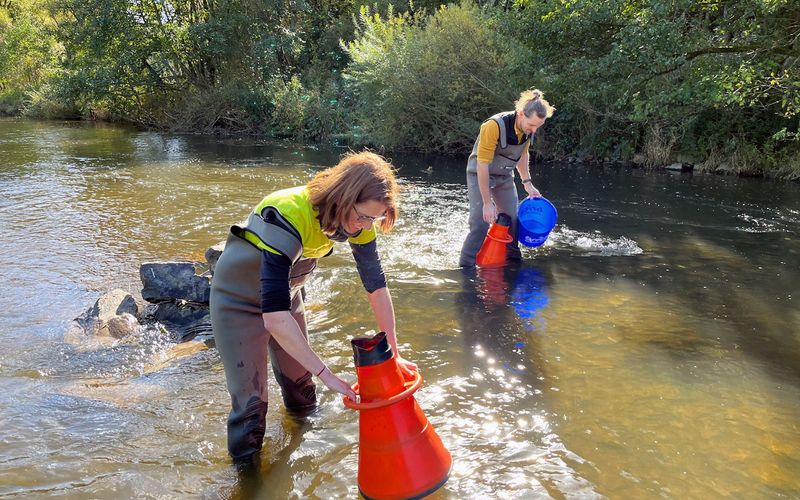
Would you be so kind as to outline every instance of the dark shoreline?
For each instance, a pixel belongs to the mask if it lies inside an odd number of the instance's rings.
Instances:
[[[442,152],[436,153],[419,151],[412,148],[399,148],[390,150],[383,147],[358,144],[350,144],[343,141],[344,137],[340,134],[327,141],[309,141],[287,136],[265,136],[261,134],[236,132],[217,127],[210,132],[203,131],[171,130],[167,128],[147,127],[131,122],[119,120],[72,118],[39,118],[4,114],[0,113],[0,120],[20,120],[34,122],[79,124],[84,125],[111,126],[137,131],[177,135],[185,135],[197,137],[213,137],[217,139],[239,141],[251,141],[256,144],[262,142],[276,144],[284,143],[312,149],[352,150],[365,148],[389,157],[394,153],[414,156],[422,159],[434,157],[446,158],[455,162],[465,159],[469,152]],[[695,174],[729,176],[740,178],[765,179],[789,182],[800,182],[800,176],[794,178],[771,175],[767,172],[734,172],[721,169],[712,170],[703,168],[701,163],[674,160],[663,165],[647,166],[643,161],[582,158],[576,155],[568,155],[560,157],[546,157],[537,154],[532,159],[532,167],[540,163],[556,163],[573,165],[591,168],[621,168],[646,171],[651,173],[666,172],[691,175]]]

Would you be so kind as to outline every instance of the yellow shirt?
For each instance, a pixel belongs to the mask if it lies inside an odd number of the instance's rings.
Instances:
[[[498,123],[494,119],[489,119],[482,124],[480,128],[478,149],[477,154],[477,162],[489,164],[493,160],[495,151],[499,141],[500,128]],[[522,130],[518,128],[515,119],[514,127],[518,142],[522,140],[524,134]],[[530,147],[530,141],[528,143]]]

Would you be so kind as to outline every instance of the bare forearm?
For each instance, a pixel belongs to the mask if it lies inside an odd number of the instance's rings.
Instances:
[[[529,165],[529,153],[525,152],[522,156],[517,163],[516,168],[521,180],[530,179],[531,175]]]
[[[529,198],[534,198],[541,197],[541,193],[539,191],[534,185],[531,176],[529,165],[529,153],[525,152],[518,162],[516,167],[519,174],[522,185],[528,195]]]
[[[397,343],[395,317],[391,296],[388,287],[383,287],[367,295],[380,330],[386,332],[390,344],[395,354],[399,353]]]
[[[264,313],[262,316],[265,327],[287,353],[301,364],[306,370],[315,375],[319,374],[325,365],[319,357],[310,347],[299,326],[292,316],[288,311],[278,311],[276,312]]]
[[[488,205],[492,202],[490,190],[488,163],[481,163],[479,162],[476,169],[477,173],[478,186],[480,191],[481,197],[484,205]]]

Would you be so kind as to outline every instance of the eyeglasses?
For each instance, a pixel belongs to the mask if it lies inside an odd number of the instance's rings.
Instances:
[[[380,222],[386,218],[385,214],[375,217],[364,214],[362,214],[354,205],[353,208],[357,216],[357,221],[362,224],[367,224],[371,225],[376,222]]]

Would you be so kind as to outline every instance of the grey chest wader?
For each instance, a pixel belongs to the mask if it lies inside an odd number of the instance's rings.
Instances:
[[[223,252],[217,264],[212,280],[210,311],[216,345],[223,363],[232,407],[227,424],[229,452],[235,462],[248,462],[262,448],[268,402],[267,377],[267,359],[271,362],[273,372],[280,387],[285,405],[289,412],[300,415],[310,413],[316,406],[315,387],[310,373],[284,351],[264,327],[261,311],[260,282],[261,250],[242,237],[249,232],[293,261],[290,275],[291,299],[291,313],[307,339],[303,300],[301,288],[315,267],[317,259],[301,259],[302,247],[298,235],[292,234],[293,228],[270,206],[263,213],[267,220],[256,214],[252,214],[245,225],[232,227]]]
[[[523,138],[522,144],[508,144],[508,134],[515,134],[512,121],[510,131],[502,117],[516,112],[494,114],[491,118],[499,125],[499,139],[493,158],[488,167],[490,192],[496,206],[497,213],[505,213],[511,217],[510,233],[514,240],[508,244],[507,261],[521,260],[521,254],[518,246],[517,225],[517,210],[519,199],[514,181],[513,170],[528,146],[527,138]],[[459,260],[459,267],[470,267],[475,265],[476,256],[486,236],[489,225],[483,219],[483,203],[477,179],[477,159],[480,137],[475,142],[467,163],[467,180],[469,211],[469,232],[463,244]]]

